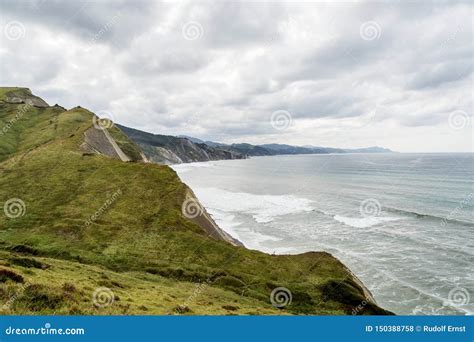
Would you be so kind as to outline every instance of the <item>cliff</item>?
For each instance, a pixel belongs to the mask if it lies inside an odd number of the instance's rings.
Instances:
[[[209,146],[204,143],[196,143],[187,138],[147,133],[120,125],[117,125],[131,140],[138,144],[150,161],[160,164],[173,164],[228,159],[241,159],[245,157],[242,154],[235,152]]]
[[[330,314],[350,314],[361,305],[356,314],[391,314],[376,305],[346,267],[328,253],[316,252],[293,255],[270,255],[242,247],[240,243],[218,228],[187,187],[170,167],[145,162],[139,148],[114,125],[106,125],[107,133],[90,133],[96,128],[97,116],[80,106],[67,111],[58,106],[35,106],[25,103],[31,92],[21,88],[0,88],[0,198],[3,203],[5,215],[0,215],[0,313],[5,314]],[[288,300],[282,305],[275,303],[274,290],[285,288]],[[12,90],[21,101],[8,101]]]
[[[372,147],[356,149],[346,149],[323,147],[305,146],[305,147],[280,144],[271,144],[255,145],[244,143],[225,144],[209,141],[203,141],[196,138],[185,136],[174,136],[154,134],[134,129],[121,125],[117,125],[130,139],[140,146],[149,161],[156,163],[169,165],[174,164],[232,159],[242,159],[250,157],[261,156],[287,155],[306,154],[350,153],[389,153],[393,151],[379,147]]]

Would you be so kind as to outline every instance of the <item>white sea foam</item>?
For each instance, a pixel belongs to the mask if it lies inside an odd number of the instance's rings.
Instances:
[[[335,220],[350,226],[358,228],[365,228],[373,226],[385,222],[396,221],[402,219],[398,217],[347,217],[339,215],[335,215],[334,218]]]
[[[277,237],[263,234],[255,231],[247,230],[241,230],[240,235],[243,241],[246,241],[245,247],[269,253],[277,252],[275,248],[268,248],[265,243],[272,242],[282,241],[282,239]]]
[[[470,303],[457,308],[446,303],[451,289],[458,287],[470,290],[473,277],[471,270],[472,256],[468,243],[474,226],[460,221],[472,222],[472,202],[458,206],[452,220],[446,221],[446,210],[457,205],[453,200],[465,198],[465,190],[470,180],[468,172],[456,178],[460,181],[439,184],[438,179],[430,177],[433,170],[450,175],[452,156],[423,156],[423,163],[410,163],[415,156],[404,154],[387,155],[371,155],[366,158],[359,155],[341,155],[283,156],[203,163],[173,166],[185,183],[190,186],[220,227],[244,243],[246,247],[272,253],[300,253],[311,250],[324,250],[333,254],[350,267],[370,289],[381,306],[398,314],[473,314],[474,306]],[[378,217],[362,217],[358,215],[360,202],[369,198],[376,198],[384,208]],[[379,176],[396,185],[385,192],[384,182],[378,182]],[[268,196],[268,188],[277,192],[283,196]],[[472,163],[472,157],[459,156],[467,164]],[[427,192],[427,187],[433,178],[432,189],[438,192]],[[212,189],[223,186],[227,191]]]
[[[245,241],[245,245],[247,248],[254,249],[271,253],[275,252],[276,253],[285,252],[292,249],[290,248],[266,248],[265,243],[273,241],[281,241],[281,239],[274,236],[263,234],[242,226],[242,222],[237,220],[234,214],[229,214],[219,210],[212,209],[208,209],[209,213],[218,225],[221,228],[235,238],[242,242]]]
[[[209,168],[214,166],[214,164],[210,162],[195,162],[193,163],[187,163],[170,165],[170,167],[174,170],[179,173],[182,173],[191,171],[196,168]]]
[[[257,195],[249,193],[237,192],[232,192],[215,188],[197,188],[193,190],[205,207],[210,209],[228,213],[242,213],[246,214],[250,213],[257,223],[267,223],[273,221],[276,217],[303,212],[313,211],[312,201],[307,199],[290,195]]]
[[[220,228],[221,228],[232,236],[241,241],[243,240],[239,233],[235,228],[241,225],[241,222],[236,220],[235,215],[226,213],[219,210],[214,209],[210,208],[206,208],[208,212]]]

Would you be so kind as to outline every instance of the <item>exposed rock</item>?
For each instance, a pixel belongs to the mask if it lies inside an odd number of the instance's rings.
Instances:
[[[162,164],[174,164],[205,161],[229,159],[244,159],[245,157],[240,153],[210,146],[204,143],[194,142],[188,138],[154,134],[148,133],[123,126],[117,125],[130,139],[140,146],[148,159],[152,162]]]
[[[220,228],[215,222],[203,206],[199,202],[192,190],[188,188],[185,204],[184,205],[189,204],[188,208],[183,208],[183,211],[189,211],[191,215],[190,215],[189,219],[201,227],[208,235],[217,240],[225,241],[235,246],[244,246],[240,241],[234,238],[229,234]]]
[[[32,94],[30,90],[26,88],[20,88],[22,89],[15,90],[10,92],[5,95],[5,102],[13,104],[20,104],[24,103],[35,107],[42,108],[46,108],[50,106],[42,99]]]
[[[93,127],[84,132],[84,141],[81,145],[81,147],[85,152],[89,153],[93,153],[105,155],[116,159],[120,159],[124,161],[129,161],[130,159],[123,152],[113,140],[110,136],[106,130],[97,129]]]
[[[163,147],[157,146],[152,146],[145,144],[140,143],[138,144],[145,152],[147,157],[150,161],[155,163],[168,165],[173,164],[179,164],[183,162],[176,154],[169,150]]]

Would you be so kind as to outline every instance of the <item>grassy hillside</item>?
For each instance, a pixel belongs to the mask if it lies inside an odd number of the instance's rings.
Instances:
[[[6,207],[0,218],[0,312],[7,314],[169,314],[349,314],[360,304],[364,308],[358,314],[387,313],[367,300],[362,290],[342,264],[327,253],[308,253],[291,256],[269,255],[211,239],[200,227],[183,216],[181,208],[188,189],[168,166],[131,162],[124,162],[101,155],[85,153],[80,147],[84,139],[84,132],[92,127],[93,113],[79,107],[66,111],[60,107],[37,108],[26,104],[6,103],[6,96],[13,88],[0,88],[0,197],[0,203]],[[271,305],[270,294],[277,287],[289,288],[292,295],[292,303],[280,309]],[[139,153],[137,147],[114,126],[108,130],[126,153]],[[12,199],[19,203],[20,212],[6,206]],[[97,304],[97,292],[104,294],[106,305]]]

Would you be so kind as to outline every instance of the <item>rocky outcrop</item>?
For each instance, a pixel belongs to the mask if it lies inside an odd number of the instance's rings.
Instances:
[[[46,108],[50,106],[42,99],[32,94],[30,90],[26,88],[22,88],[18,89],[8,92],[5,96],[5,102],[12,104],[27,104],[35,107],[42,108]]]
[[[324,147],[306,146],[296,146],[281,144],[272,144],[254,145],[246,143],[223,144],[210,141],[206,141],[186,136],[172,136],[153,134],[123,126],[117,125],[121,130],[143,150],[150,161],[155,163],[168,165],[181,163],[198,162],[217,160],[236,159],[243,159],[256,156],[290,155],[303,154],[355,153],[388,153],[393,151],[378,147],[373,147],[357,149],[345,149]]]
[[[147,144],[141,143],[137,143],[143,151],[148,160],[153,163],[169,165],[174,164],[179,164],[184,162],[176,154],[169,150],[163,147],[157,146],[152,146]]]
[[[130,159],[120,148],[110,136],[106,130],[99,129],[92,127],[84,132],[84,141],[81,145],[81,147],[85,152],[97,154],[101,154],[112,158],[119,159],[123,161],[130,161]]]
[[[148,160],[156,163],[169,165],[174,164],[229,159],[245,159],[243,155],[237,152],[210,146],[204,143],[196,143],[187,138],[163,135],[153,134],[141,131],[123,126],[117,125],[131,140],[138,144],[145,154]]]
[[[30,263],[48,264],[53,271],[45,282],[44,274],[28,272],[28,281],[42,298],[51,295],[62,298],[54,308],[48,306],[32,307],[25,301],[9,308],[8,314],[48,314],[57,309],[61,315],[79,312],[89,314],[102,314],[88,302],[65,295],[64,279],[77,279],[83,275],[82,268],[94,273],[89,282],[74,290],[76,294],[85,293],[97,285],[95,279],[107,274],[107,279],[121,287],[116,281],[130,283],[137,301],[147,303],[170,298],[170,308],[180,303],[186,289],[192,290],[192,283],[197,282],[209,287],[199,295],[204,297],[188,313],[203,314],[229,314],[228,303],[232,302],[232,312],[236,314],[302,314],[306,315],[351,314],[391,314],[375,305],[371,295],[340,261],[325,252],[312,252],[296,255],[271,255],[241,247],[240,243],[219,228],[198,201],[190,189],[184,186],[171,168],[163,166],[132,163],[143,159],[138,147],[118,129],[113,126],[104,131],[91,126],[93,113],[79,108],[62,114],[61,108],[38,110],[26,105],[23,124],[16,127],[14,149],[8,156],[12,161],[1,162],[8,174],[0,179],[1,198],[11,198],[9,192],[28,187],[28,203],[33,204],[24,218],[19,217],[20,222],[0,214],[0,227],[8,229],[9,235],[0,239],[1,251],[11,262],[4,262],[2,266],[10,268],[9,275],[24,273],[24,263],[13,263],[22,254],[29,255]],[[291,302],[277,310],[269,304],[269,292],[283,285],[290,294]],[[10,98],[13,103],[7,103],[5,94],[11,92],[14,88],[0,89],[0,117],[6,117],[18,110],[18,99]],[[168,306],[149,306],[159,311],[142,310],[138,305],[131,305],[128,314],[167,314]],[[46,121],[54,128],[58,120],[61,132],[46,140],[41,133]],[[189,200],[198,206],[198,215],[182,215],[182,201]],[[24,288],[12,288],[16,282],[0,283],[0,292],[10,291],[23,292]],[[124,314],[123,307],[111,305],[104,314]],[[102,155],[98,157],[77,158],[79,144],[84,152]],[[101,157],[124,159],[123,153],[133,161],[128,163]],[[175,149],[173,154],[182,160],[181,149]],[[210,158],[209,150],[200,147],[203,154]],[[43,120],[26,120],[43,114]],[[136,279],[147,280],[137,285]],[[45,197],[45,189],[53,195]],[[130,273],[130,281],[122,278]],[[31,146],[35,146],[35,152],[30,154]],[[58,253],[51,254],[52,245]],[[36,237],[25,241],[25,236]],[[107,184],[107,188],[96,185]]]

